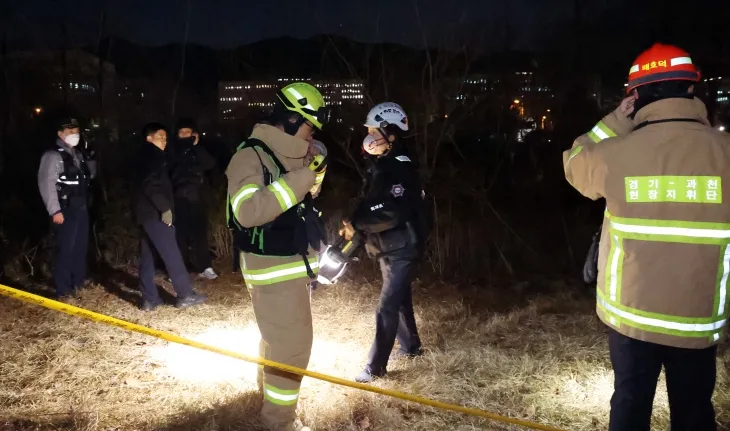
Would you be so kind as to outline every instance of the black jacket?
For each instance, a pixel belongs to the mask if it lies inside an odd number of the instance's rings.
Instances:
[[[169,177],[167,155],[165,151],[161,150],[153,144],[145,142],[140,149],[135,164],[135,174],[133,180],[133,209],[136,221],[140,224],[153,219],[159,220],[164,212],[168,210],[173,210],[173,190],[172,183]]]
[[[428,232],[426,208],[424,201],[424,193],[416,168],[406,155],[392,154],[372,160],[368,172],[368,188],[365,198],[354,213],[352,224],[357,231],[367,235],[367,247],[370,254],[396,255],[414,258],[420,255]]]
[[[170,174],[174,192],[175,198],[182,198],[194,202],[201,202],[209,195],[208,190],[208,173],[214,169],[216,165],[216,161],[210,154],[201,144],[193,145],[191,140],[176,140],[173,147]]]

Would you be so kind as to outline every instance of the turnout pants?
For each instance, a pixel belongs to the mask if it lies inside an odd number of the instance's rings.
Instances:
[[[208,240],[208,217],[206,208],[204,204],[199,202],[194,202],[186,199],[176,198],[174,206],[176,219],[175,223],[178,246],[185,262],[189,264],[191,272],[201,273],[213,265],[210,254],[210,248]]]
[[[650,431],[652,408],[657,383],[662,367],[665,369],[670,411],[671,431],[716,431],[715,414],[711,399],[716,381],[716,362],[717,346],[704,349],[683,349],[650,343],[630,338],[611,329],[609,336],[609,349],[615,376],[615,389],[611,402],[609,431]]]
[[[161,303],[162,301],[154,281],[155,271],[153,248],[158,252],[164,263],[178,298],[185,298],[193,293],[190,277],[184,264],[176,240],[175,227],[166,225],[161,220],[151,220],[143,223],[143,230],[140,240],[140,257],[139,266],[140,288],[143,300],[153,303]]]
[[[240,262],[242,272],[251,296],[257,324],[261,335],[260,356],[265,359],[305,369],[309,362],[313,339],[313,332],[309,290],[307,284],[310,280],[307,275],[304,263],[300,256],[286,258],[258,256],[242,253]],[[272,431],[291,431],[293,423],[297,417],[296,411],[302,377],[263,366],[259,371],[259,387],[263,394],[262,421]],[[316,256],[309,261],[316,273]]]
[[[417,331],[412,300],[412,290],[411,285],[415,263],[412,259],[388,257],[380,259],[383,282],[379,305],[376,314],[376,330],[375,339],[371,347],[367,365],[373,374],[385,374],[389,357],[397,338],[400,345],[400,352],[406,354],[415,354],[421,349],[421,342]]]
[[[61,225],[54,224],[56,236],[56,259],[54,269],[54,281],[57,297],[68,295],[77,289],[83,286],[86,278],[87,260],[87,252],[89,237],[89,220],[87,207],[71,205],[62,211],[65,220]]]

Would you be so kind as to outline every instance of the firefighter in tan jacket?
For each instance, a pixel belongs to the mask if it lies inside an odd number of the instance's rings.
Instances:
[[[579,137],[563,157],[566,180],[583,195],[592,199],[606,198],[606,210],[600,246],[597,294],[597,314],[609,328],[609,349],[615,376],[614,392],[611,402],[610,430],[649,431],[655,389],[661,368],[665,368],[671,415],[671,431],[703,431],[716,429],[714,409],[711,400],[715,384],[717,343],[724,337],[728,314],[728,278],[730,271],[730,195],[724,196],[724,189],[730,182],[730,137],[709,125],[706,108],[693,94],[699,74],[687,52],[672,46],[656,44],[639,56],[631,68],[627,88],[629,96],[616,111],[608,115],[587,134]]]
[[[326,168],[311,141],[314,129],[321,129],[329,119],[329,111],[321,94],[311,85],[304,83],[292,83],[277,93],[278,100],[270,121],[256,125],[250,138],[241,145],[227,168],[229,221],[237,247],[241,250],[240,265],[252,302],[261,337],[260,354],[263,358],[305,369],[309,361],[313,338],[312,319],[308,284],[317,274],[317,256],[309,243],[319,245],[322,238],[309,238],[303,220],[311,211],[311,195],[317,175]],[[303,426],[296,413],[301,377],[266,367],[259,374],[259,384],[265,398],[260,417],[268,428],[274,431],[302,431],[310,429]]]

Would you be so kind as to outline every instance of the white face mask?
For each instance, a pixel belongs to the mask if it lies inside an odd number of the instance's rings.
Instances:
[[[69,146],[73,147],[77,146],[80,140],[80,135],[78,134],[71,134],[66,137],[64,141]]]
[[[379,156],[385,153],[388,149],[388,145],[384,139],[378,140],[372,135],[368,135],[364,138],[362,146],[364,150],[370,155]]]

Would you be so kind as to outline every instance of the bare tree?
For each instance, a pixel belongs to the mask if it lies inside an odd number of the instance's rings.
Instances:
[[[189,35],[190,20],[191,16],[192,6],[192,0],[188,0],[187,5],[187,10],[185,24],[185,29],[182,50],[181,69],[173,92],[172,101],[171,115],[174,119],[175,114],[176,106],[177,95],[182,82],[184,78],[185,67],[187,47]]]
[[[104,37],[106,33],[108,6],[108,2],[104,0],[101,10],[99,24],[96,53],[98,62],[97,77],[98,94],[99,130],[96,149],[97,153],[97,176],[101,189],[104,202],[108,202],[108,196],[105,178],[103,172],[105,167],[104,158],[108,143],[108,131],[106,114],[105,95],[106,86],[105,85],[105,58],[109,58],[112,44],[112,39],[108,41],[106,57],[102,53]]]

